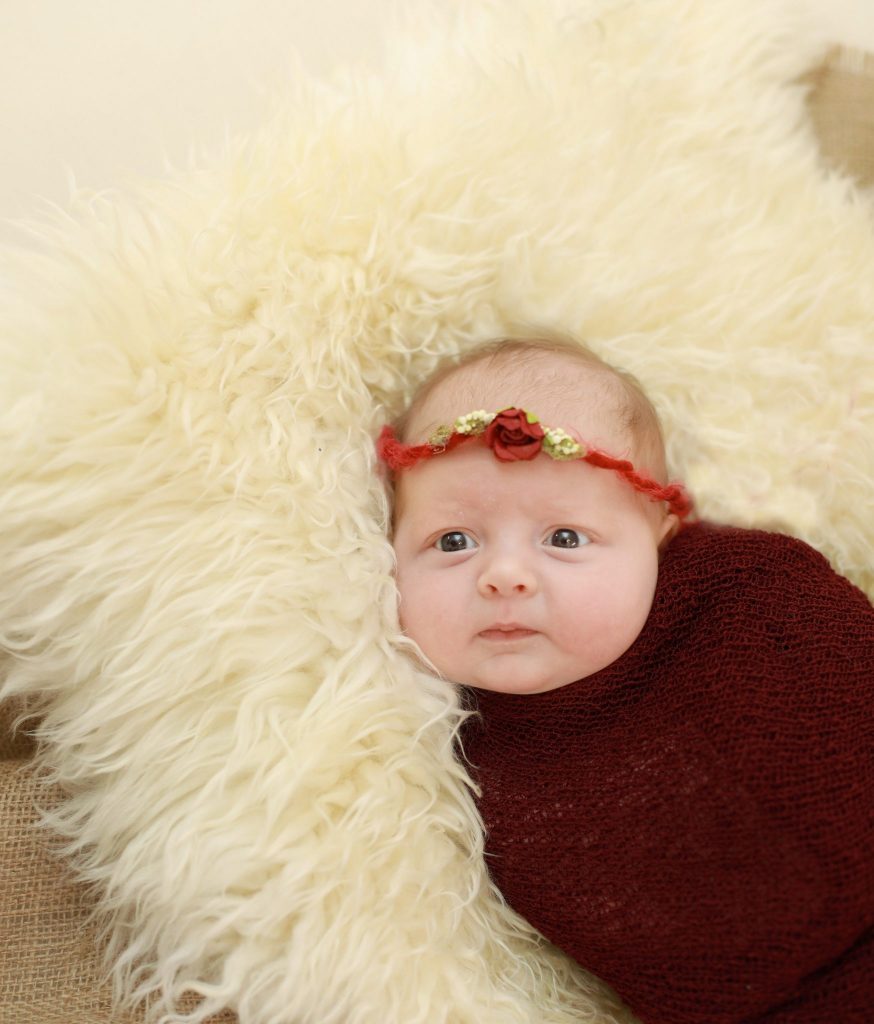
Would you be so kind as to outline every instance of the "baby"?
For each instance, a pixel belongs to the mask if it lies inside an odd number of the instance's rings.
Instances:
[[[394,474],[394,537],[402,627],[442,676],[475,692],[478,713],[465,725],[464,748],[479,784],[490,872],[509,903],[554,943],[613,986],[645,1024],[850,1024],[874,1021],[874,611],[866,598],[804,543],[781,535],[688,522],[691,503],[681,485],[668,483],[659,419],[637,381],[573,342],[519,338],[490,343],[439,369],[422,387],[404,416],[379,437],[379,453]]]

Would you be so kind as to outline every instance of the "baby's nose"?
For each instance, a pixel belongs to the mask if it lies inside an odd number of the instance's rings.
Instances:
[[[491,596],[532,595],[537,591],[537,579],[533,571],[522,559],[504,556],[490,558],[478,577],[478,589],[480,594],[487,597]]]

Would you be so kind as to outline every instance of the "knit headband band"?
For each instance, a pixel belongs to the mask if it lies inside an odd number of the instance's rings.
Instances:
[[[477,410],[458,417],[451,426],[440,426],[423,445],[407,445],[397,439],[391,426],[384,426],[377,441],[377,455],[393,471],[411,468],[417,463],[448,452],[480,436],[499,460],[508,462],[532,460],[542,451],[553,459],[565,461],[584,461],[593,466],[612,470],[653,501],[665,501],[670,511],[682,520],[692,511],[692,501],[682,485],[674,482],[665,486],[637,472],[631,462],[614,457],[577,441],[561,428],[542,426],[535,415],[522,409],[511,407],[495,413]]]

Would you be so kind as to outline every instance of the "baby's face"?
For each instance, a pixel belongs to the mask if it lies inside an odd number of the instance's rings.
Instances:
[[[544,693],[596,672],[621,656],[638,636],[650,611],[657,578],[659,546],[674,522],[653,508],[613,472],[578,462],[557,462],[542,454],[527,462],[503,463],[476,440],[451,453],[420,464],[401,475],[394,541],[402,627],[446,679],[479,688],[511,693]]]

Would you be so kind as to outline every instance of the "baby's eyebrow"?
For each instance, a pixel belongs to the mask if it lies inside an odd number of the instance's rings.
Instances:
[[[420,513],[421,517],[430,519],[434,518],[456,520],[462,520],[470,513],[477,511],[479,506],[472,502],[454,502],[437,500],[429,505],[427,509]]]
[[[463,525],[467,520],[483,510],[482,506],[473,501],[460,498],[454,499],[450,496],[441,495],[425,507],[420,507],[413,510],[407,505],[403,514],[411,520],[417,527],[430,530],[445,525]]]
[[[466,496],[455,496],[451,494],[439,496],[422,514],[423,517],[453,520],[463,522],[466,516],[475,514],[480,511],[488,512],[500,507],[505,503],[497,501],[486,494],[479,500]],[[551,501],[545,500],[542,495],[525,495],[531,502],[531,506],[526,510],[527,514],[536,514],[537,519],[568,520],[576,518],[587,512],[591,513],[591,509],[586,510],[581,507],[579,501],[574,502],[557,499]]]

